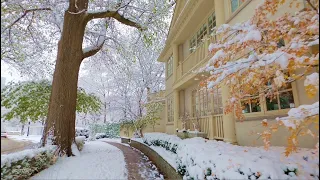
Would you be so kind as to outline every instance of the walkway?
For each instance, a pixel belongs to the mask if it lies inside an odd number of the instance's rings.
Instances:
[[[15,152],[24,150],[25,149],[29,149],[33,148],[36,144],[31,142],[32,141],[18,141],[13,139],[7,138],[5,138],[1,137],[1,154],[7,154]]]
[[[163,179],[163,177],[158,171],[155,165],[154,166],[150,160],[149,160],[147,156],[146,156],[138,150],[124,145],[119,143],[113,142],[104,141],[116,147],[122,151],[125,158],[126,163],[126,167],[128,171],[128,179],[131,180],[136,180],[147,179],[145,180],[154,179]]]

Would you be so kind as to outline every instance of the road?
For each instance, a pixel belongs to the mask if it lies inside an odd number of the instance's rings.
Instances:
[[[1,154],[6,154],[19,151],[30,148],[32,148],[35,144],[30,141],[19,141],[8,138],[5,138],[1,137]]]

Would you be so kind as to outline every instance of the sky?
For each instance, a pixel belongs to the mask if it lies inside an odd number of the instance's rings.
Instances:
[[[22,78],[20,74],[20,73],[13,68],[11,67],[6,63],[2,61],[1,62],[1,75],[2,79],[4,76],[5,80],[5,83],[7,83],[11,81],[17,82],[20,81],[24,80],[23,76]]]

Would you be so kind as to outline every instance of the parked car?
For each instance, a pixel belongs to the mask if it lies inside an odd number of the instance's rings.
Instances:
[[[7,138],[7,134],[8,135],[6,131],[1,131],[1,137]]]

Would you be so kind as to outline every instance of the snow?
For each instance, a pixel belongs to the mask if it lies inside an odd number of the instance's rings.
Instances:
[[[287,117],[277,118],[282,121],[285,126],[290,127],[295,129],[296,128],[296,124],[298,124],[303,120],[308,117],[318,115],[319,113],[319,101],[313,104],[309,105],[300,105],[299,107],[290,109]]]
[[[167,151],[167,150],[161,147],[155,146],[150,146],[150,148],[157,152],[162,158],[168,162],[171,166],[175,168],[177,166],[176,161],[177,155],[171,152],[172,151]]]
[[[125,167],[126,164],[121,150],[107,143],[99,141],[90,141],[85,144],[80,156],[69,157],[65,157],[59,158],[55,164],[51,166],[47,169],[42,171],[38,174],[32,177],[31,179],[127,179],[127,170]]]
[[[72,154],[76,156],[80,156],[80,151],[78,149],[76,144],[74,142],[71,147],[72,151]]]
[[[75,137],[75,142],[78,143],[84,143],[84,142],[86,138],[85,136],[79,136]]]
[[[112,142],[121,143],[122,145],[121,140],[120,138],[100,138],[102,139],[98,139],[98,141],[105,141]]]
[[[186,173],[184,179],[192,178],[197,179],[210,179],[218,178],[219,179],[246,179],[250,177],[253,179],[266,179],[270,177],[272,179],[290,179],[294,178],[299,179],[316,179],[319,175],[318,165],[319,157],[317,153],[315,153],[313,149],[306,149],[300,148],[297,153],[293,154],[286,158],[283,153],[286,149],[283,147],[271,147],[268,151],[261,147],[251,147],[239,146],[219,141],[211,140],[206,140],[200,137],[181,140],[177,136],[160,133],[145,133],[145,137],[149,140],[171,141],[178,146],[176,153],[164,153],[165,149],[166,148],[150,146],[151,148],[156,150],[165,160],[170,159],[172,164],[173,159],[177,159],[175,168],[178,170],[179,167],[185,166]],[[209,170],[210,168],[210,173],[205,173]]]
[[[39,143],[41,139],[42,136],[40,135],[28,135],[30,136],[22,135],[24,136],[18,135],[8,135],[8,138],[11,139],[17,140],[20,141],[30,141],[34,143]]]
[[[306,78],[304,82],[304,86],[308,86],[311,85],[316,87],[316,89],[319,89],[319,73],[315,72],[307,76],[306,77]]]
[[[52,146],[48,146],[40,148],[32,149],[28,149],[21,151],[8,154],[1,155],[1,169],[6,163],[9,167],[12,162],[16,162],[20,160],[22,160],[26,157],[31,158],[35,157],[38,154],[40,154],[47,151],[48,152],[52,152],[56,150],[56,146],[50,145]]]
[[[140,176],[144,179],[150,179],[159,180],[163,180],[164,178],[162,174],[160,173],[159,172],[157,168],[149,159],[149,158],[140,151],[138,149],[131,147],[134,151],[136,151],[142,155],[142,159],[143,160],[139,161],[138,166],[140,168],[138,168]]]
[[[311,41],[312,42],[308,43],[308,46],[312,46],[320,44],[319,43],[319,39],[315,39],[317,40]]]

